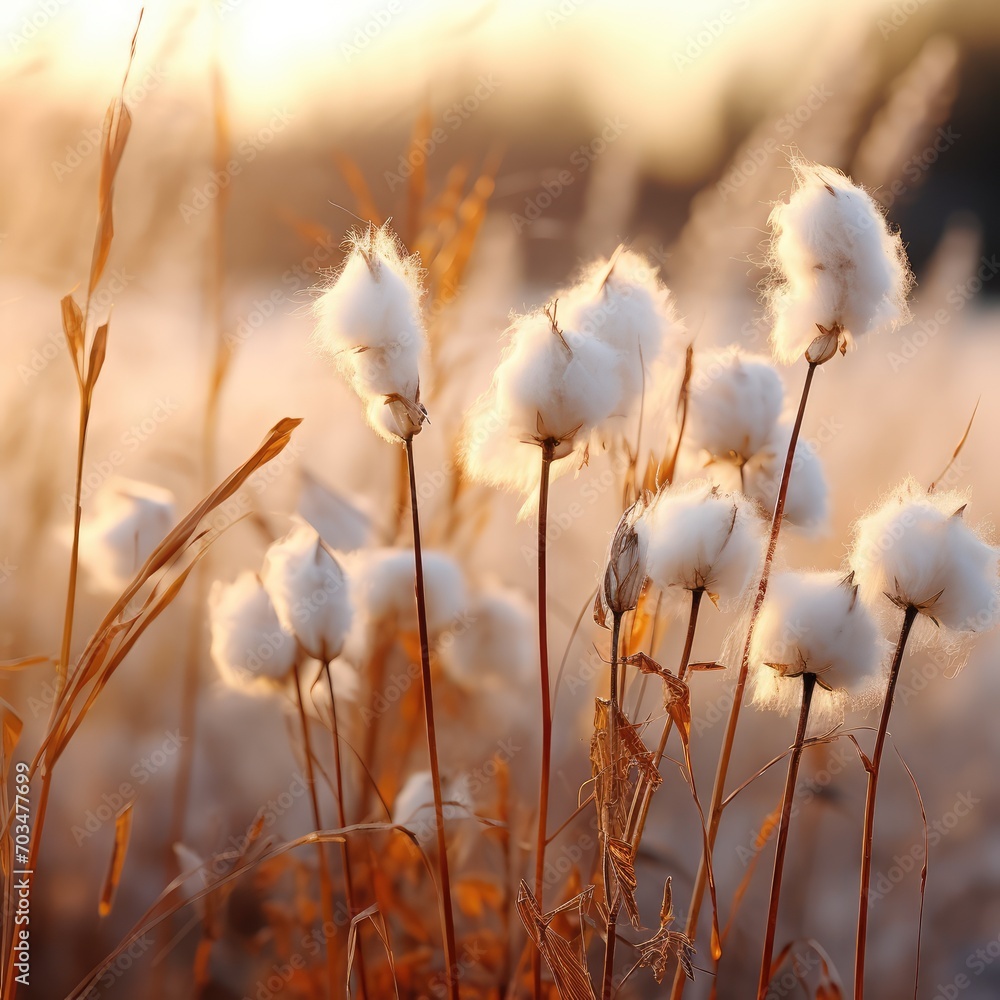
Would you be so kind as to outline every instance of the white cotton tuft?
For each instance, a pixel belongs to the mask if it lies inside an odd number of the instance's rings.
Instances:
[[[508,341],[489,389],[473,407],[466,422],[462,449],[465,468],[473,479],[528,495],[538,488],[540,458],[535,450],[547,440],[554,448],[553,479],[568,470],[574,458],[584,455],[592,437],[621,433],[622,422],[639,413],[644,398],[656,396],[682,328],[675,314],[670,293],[656,278],[654,269],[641,256],[622,250],[609,261],[601,261],[589,268],[579,284],[561,293],[551,307],[515,318],[507,332]]]
[[[799,160],[792,163],[797,184],[788,202],[776,206],[769,217],[773,232],[771,255],[777,278],[769,297],[775,321],[772,336],[773,351],[780,362],[790,364],[801,358],[817,337],[828,330],[834,334],[829,352],[823,351],[823,361],[840,345],[843,350],[853,339],[899,325],[909,318],[906,297],[913,282],[900,237],[889,229],[880,207],[868,194],[834,169]]]
[[[272,544],[265,555],[262,579],[284,629],[294,634],[307,655],[321,661],[331,661],[340,654],[353,618],[346,576],[340,565],[323,544],[316,531],[308,524],[298,524],[288,535]]]
[[[745,353],[735,346],[720,352],[700,352],[696,354],[691,382],[686,430],[689,442],[715,458],[744,463],[767,445],[773,436],[783,407],[784,388],[779,374],[766,358]]]
[[[807,672],[817,675],[816,696],[820,703],[841,713],[847,705],[868,705],[876,698],[887,647],[875,620],[858,596],[858,588],[851,578],[835,572],[787,572],[773,575],[751,641],[750,664],[754,680],[753,702],[761,707],[777,709],[783,713],[799,709],[803,688],[792,680]]]
[[[611,413],[624,417],[638,412],[644,393],[649,396],[656,381],[656,368],[671,358],[682,345],[683,326],[677,317],[671,292],[659,281],[655,267],[640,255],[620,247],[609,261],[599,260],[588,268],[579,283],[558,296],[560,320],[583,336],[598,340],[614,351],[618,401]]]
[[[415,565],[413,549],[380,548],[360,550],[342,556],[357,617],[367,627],[393,620],[401,631],[415,632],[417,628],[415,600]],[[463,572],[454,559],[444,553],[424,550],[422,555],[428,630],[431,636],[439,634],[456,620],[466,606],[466,590]]]
[[[79,559],[89,573],[91,582],[96,589],[117,593],[125,588],[173,526],[176,515],[175,501],[172,492],[152,484],[116,477],[107,481],[95,495],[93,514],[81,523]]]
[[[764,525],[755,508],[741,494],[724,494],[706,480],[696,480],[677,487],[667,487],[656,496],[636,526],[646,543],[646,569],[650,580],[667,594],[703,589],[712,596],[727,602],[738,599],[751,583],[763,555]]]
[[[374,430],[390,442],[410,437],[419,430],[424,415],[419,399],[419,362],[424,346],[425,335],[420,309],[421,289],[419,259],[408,255],[387,225],[350,236],[351,251],[334,281],[320,295],[313,307],[316,324],[315,339],[323,351],[332,357],[341,372],[365,403],[367,419]]]
[[[867,600],[878,601],[884,594],[900,608],[911,605],[946,629],[962,632],[983,632],[995,626],[1000,616],[1000,579],[998,575],[998,551],[967,525],[964,515],[968,496],[958,491],[926,494],[914,480],[907,480],[890,494],[887,499],[856,523],[850,561]]]
[[[476,594],[463,614],[461,623],[441,639],[438,650],[443,668],[450,678],[470,691],[513,691],[519,694],[537,679],[537,655],[534,608],[520,593],[506,588],[493,587]]]
[[[787,491],[783,516],[785,522],[806,532],[817,533],[825,528],[829,514],[829,491],[822,463],[815,449],[800,437],[797,444]],[[774,511],[791,433],[791,423],[778,424],[770,441],[743,467],[744,492],[759,503],[769,516]]]
[[[251,571],[244,571],[230,585],[215,580],[209,595],[211,634],[211,656],[222,679],[233,688],[251,692],[271,691],[284,682],[294,666],[298,652],[295,637],[282,627],[270,598],[257,575]]]

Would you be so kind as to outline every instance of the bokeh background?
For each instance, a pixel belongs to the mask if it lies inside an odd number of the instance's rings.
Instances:
[[[243,460],[278,417],[304,416],[288,461],[251,496],[248,517],[215,546],[209,571],[224,580],[255,566],[295,509],[321,506],[341,547],[395,538],[398,456],[368,433],[348,392],[309,347],[311,288],[341,260],[340,239],[359,218],[392,223],[432,268],[435,356],[425,448],[429,542],[455,556],[472,581],[499,580],[533,599],[531,525],[514,525],[515,500],[474,491],[454,506],[450,455],[466,408],[487,383],[509,311],[540,305],[584,263],[626,241],[658,263],[698,348],[732,344],[766,352],[768,322],[760,301],[770,206],[790,189],[792,152],[839,167],[873,191],[903,235],[917,277],[913,323],[822,369],[804,433],[825,464],[833,509],[825,533],[785,539],[783,559],[795,566],[839,566],[854,518],[907,473],[927,484],[943,469],[979,400],[974,428],[947,481],[973,494],[969,517],[995,522],[998,508],[1000,196],[997,189],[1000,8],[990,0],[727,0],[723,2],[556,0],[463,3],[399,0],[331,4],[294,1],[147,2],[123,96],[135,119],[115,191],[115,240],[93,316],[112,315],[108,360],[95,403],[87,466],[95,491],[111,472],[171,488],[183,510],[203,492],[207,393],[222,343],[226,366],[210,456],[212,481]],[[87,279],[95,222],[101,121],[122,80],[140,5],[126,0],[5,0],[0,17],[0,401],[0,658],[57,652],[62,619],[76,430],[75,386],[59,324],[59,299]],[[178,870],[168,839],[183,670],[193,657],[201,670],[192,791],[182,842],[203,858],[240,836],[262,803],[283,792],[298,767],[280,705],[221,690],[208,661],[204,616],[191,591],[148,634],[103,697],[58,773],[35,894],[35,996],[63,996],[115,943]],[[912,655],[891,733],[917,778],[936,841],[931,852],[921,952],[921,998],[1000,996],[1000,823],[997,640],[984,636],[957,674],[952,656]],[[815,938],[847,979],[852,960],[857,838],[865,778],[845,739],[805,758],[811,801],[796,819],[779,941]],[[920,880],[897,860],[922,841],[919,807],[902,767],[890,759],[881,786],[874,872],[890,889],[873,906],[869,969],[875,996],[911,996]],[[594,579],[620,498],[600,460],[555,488],[552,599],[559,655]],[[659,792],[642,861],[643,913],[654,923],[664,874],[671,874],[682,916],[699,849],[689,797],[678,777]],[[586,632],[567,657],[567,676],[587,679],[559,697],[559,806],[566,815],[587,772],[593,636]],[[464,738],[462,703],[445,710],[454,774],[475,766],[512,733],[525,749],[511,764],[531,812],[533,700],[523,691],[478,741]],[[199,928],[195,919],[121,969],[110,995],[146,996],[147,984],[186,997]],[[745,871],[757,828],[780,794],[780,777],[768,773],[726,814],[717,865],[723,911]],[[113,822],[77,834],[124,782],[131,783],[137,824],[113,914],[98,921],[96,902],[113,835]],[[741,996],[756,964],[769,857],[765,851],[719,971],[718,996]],[[789,743],[792,722],[746,713],[732,780],[743,780]],[[706,676],[693,705],[702,789],[710,786],[727,682]],[[25,720],[24,746],[34,748],[52,696],[50,666],[0,680]],[[74,647],[79,649],[109,601],[85,575]],[[700,637],[696,658],[712,658],[729,623],[719,614]],[[238,975],[217,958],[212,996],[242,996]],[[303,800],[280,820],[285,837],[310,828]],[[658,996],[649,973],[639,972],[621,995]],[[139,787],[135,766],[159,749],[164,760]],[[669,626],[660,654],[676,656],[679,626]],[[688,996],[708,997],[712,978],[702,974]],[[584,513],[571,513],[589,483]]]

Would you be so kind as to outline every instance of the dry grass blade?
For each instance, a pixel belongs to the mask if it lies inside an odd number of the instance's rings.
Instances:
[[[677,437],[673,451],[669,459],[665,459],[657,468],[655,476],[655,489],[673,481],[686,427],[689,404],[690,385],[693,374],[693,360],[694,352],[693,345],[689,344],[686,350],[684,374],[678,396],[677,410],[679,415]]]
[[[634,865],[634,857],[630,842],[612,837],[607,840],[607,850],[612,872],[616,883],[616,896],[624,907],[634,928],[638,929],[641,925],[639,910],[635,897],[637,882]]]
[[[128,802],[116,816],[113,848],[108,870],[102,888],[98,908],[100,916],[107,916],[111,911],[124,864],[131,834],[134,802]]]
[[[645,673],[656,673],[664,683],[664,708],[673,720],[682,744],[687,779],[699,817],[703,836],[707,880],[712,906],[712,928],[711,951],[713,958],[717,960],[722,952],[718,918],[718,909],[713,867],[711,859],[711,845],[705,816],[696,785],[690,751],[690,731],[691,723],[690,692],[687,684],[661,667],[648,657],[639,662],[639,669]]]
[[[665,880],[663,899],[661,907],[659,931],[650,939],[638,945],[640,952],[638,967],[651,967],[657,984],[662,983],[669,965],[670,958],[674,957],[683,969],[688,979],[694,980],[693,958],[696,950],[684,933],[668,930],[674,919],[672,900],[671,877]]]
[[[52,663],[52,657],[43,655],[31,655],[23,657],[17,658],[12,660],[0,661],[0,670],[9,671],[18,671],[28,667],[44,663]]]
[[[90,357],[85,378],[85,391],[87,399],[87,407],[90,407],[94,390],[105,360],[107,347],[108,323],[106,322],[97,328],[90,353]]]
[[[371,920],[385,949],[393,981],[394,995],[398,1000],[399,996],[398,984],[396,977],[394,956],[390,944],[386,927],[377,903],[373,903],[365,909],[356,914],[351,920],[349,929],[345,997],[351,997],[350,982],[356,952],[358,927],[364,920]]]
[[[62,323],[79,385],[83,389],[84,341],[85,337],[84,328],[84,320],[82,310],[70,293],[61,300]]]
[[[396,824],[357,824],[340,829],[316,831],[276,845],[267,844],[251,859],[245,859],[245,851],[238,856],[241,863],[213,880],[203,888],[179,898],[174,898],[186,883],[205,868],[205,864],[183,872],[170,883],[116,946],[67,996],[66,1000],[74,1000],[88,996],[103,973],[111,965],[137,941],[185,907],[201,901],[242,877],[255,868],[301,847],[321,843],[341,843],[348,834],[375,832],[391,832],[403,835],[417,850],[426,871],[432,877],[432,869],[415,836],[405,828]],[[258,828],[263,822],[262,817],[258,822]]]
[[[960,454],[969,436],[981,401],[981,396],[976,402],[969,420],[964,432],[945,467],[931,483],[927,492],[932,494],[935,490],[937,485],[948,473]]]
[[[623,743],[624,755],[629,767],[636,766],[642,777],[646,781],[655,789],[662,781],[662,777],[654,762],[654,754],[649,751],[638,733],[635,725],[631,723],[619,707],[615,706],[614,710],[616,719],[616,737]]]
[[[343,177],[355,199],[357,207],[357,214],[377,228],[381,226],[385,218],[379,211],[363,172],[355,161],[345,153],[334,151],[332,155],[333,161]]]
[[[721,944],[725,944],[731,931],[740,907],[748,889],[764,848],[776,831],[780,817],[782,804],[781,799],[773,811],[766,816],[756,834],[752,850],[753,856],[748,864],[745,872],[733,896],[726,924],[721,933]]]
[[[555,916],[570,909],[577,909],[581,916],[585,906],[590,904],[594,886],[590,886],[577,896],[546,914],[542,914],[533,893],[522,879],[516,901],[516,907],[521,920],[530,938],[538,949],[550,970],[560,997],[564,1000],[595,1000],[582,943],[575,947],[551,928],[550,924]]]
[[[893,747],[909,778],[915,792],[920,810],[923,830],[924,859],[920,875],[920,907],[919,905],[914,981],[914,1000],[917,998],[919,982],[920,962],[920,951],[922,935],[922,924],[924,911],[929,852],[929,835],[926,811],[920,790],[914,775],[896,746]]]
[[[177,592],[178,580],[151,606],[149,601],[140,614],[126,621],[121,619],[131,601],[155,573],[180,558],[191,543],[202,519],[216,507],[231,497],[253,473],[279,454],[288,444],[292,433],[301,421],[296,418],[285,418],[272,428],[254,454],[190,511],[156,548],[130,584],[115,602],[87,644],[70,681],[65,687],[39,753],[39,757],[68,720],[76,700],[88,683],[102,673],[106,680],[121,657],[117,653],[114,659],[108,660],[110,652],[120,633],[128,632],[126,642],[115,648],[123,655],[142,631],[165,607]],[[60,734],[59,747],[64,747],[71,733]],[[184,578],[194,564],[184,571]],[[83,716],[78,716],[74,729]],[[93,703],[92,695],[86,707]]]

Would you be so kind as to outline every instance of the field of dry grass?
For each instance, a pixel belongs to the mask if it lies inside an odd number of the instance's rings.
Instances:
[[[9,140],[0,156],[0,510],[0,690],[3,909],[1,998],[602,997],[764,998],[974,1000],[1000,995],[1000,894],[997,579],[997,211],[989,114],[1000,21],[978,2],[708,5],[696,15],[678,5],[514,4],[505,9],[375,2],[349,14],[298,4],[168,2],[92,12],[46,0],[21,4],[0,29],[0,110]],[[863,844],[871,846],[866,932],[858,913]]]

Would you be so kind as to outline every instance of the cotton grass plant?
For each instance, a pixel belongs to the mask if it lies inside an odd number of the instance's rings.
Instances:
[[[966,521],[966,495],[923,490],[909,479],[857,523],[848,571],[775,571],[783,522],[814,532],[825,524],[830,503],[822,463],[799,439],[814,373],[856,343],[904,322],[910,279],[901,243],[869,195],[834,170],[796,160],[794,193],[772,213],[770,305],[774,362],[808,367],[796,410],[786,413],[782,372],[766,358],[731,347],[709,352],[687,342],[672,294],[645,257],[624,247],[587,265],[546,304],[512,317],[493,372],[460,433],[461,492],[471,481],[519,493],[522,518],[537,517],[536,604],[455,555],[423,549],[413,441],[429,424],[420,375],[430,370],[424,283],[441,284],[378,218],[348,238],[344,261],[315,298],[315,343],[361,400],[370,430],[405,455],[413,548],[396,536],[340,553],[304,522],[274,540],[267,525],[267,552],[209,593],[210,653],[225,684],[295,709],[310,796],[312,832],[285,840],[255,822],[236,856],[203,858],[181,843],[167,845],[185,868],[135,926],[123,948],[186,906],[197,906],[204,928],[193,988],[201,991],[236,884],[274,883],[291,872],[298,886],[283,925],[267,905],[268,933],[291,947],[318,907],[324,923],[336,927],[335,884],[325,844],[338,842],[348,924],[323,940],[324,968],[310,967],[294,987],[309,997],[445,994],[612,999],[641,968],[660,982],[673,971],[675,998],[694,975],[699,911],[706,887],[712,903],[710,960],[724,961],[712,861],[734,741],[747,683],[762,711],[797,714],[781,806],[757,993],[764,1000],[775,972],[777,921],[798,769],[812,729],[885,697],[867,774],[854,1000],[862,1000],[876,793],[894,691],[908,642],[959,641],[995,625],[1000,607],[996,549]],[[81,487],[90,412],[108,344],[108,327],[68,295],[61,310],[80,397],[76,508],[70,538],[69,592],[52,716],[30,768],[42,784],[29,856],[36,863],[53,769],[112,676],[148,626],[165,612],[218,535],[206,520],[286,445],[298,421],[279,422],[251,456],[179,520],[172,496],[147,484],[113,484],[84,512]],[[589,794],[554,829],[553,740],[577,746],[581,733],[553,718],[548,597],[548,512],[554,482],[604,458],[625,455],[620,504],[595,539],[595,621],[609,633],[595,694]],[[697,810],[703,851],[684,930],[674,928],[671,873],[664,872],[659,927],[646,913],[639,862],[652,799],[672,795],[666,763],[676,764]],[[692,726],[692,677],[728,665],[736,679],[709,809],[698,798],[693,760],[703,746]],[[87,296],[98,286],[111,240],[111,194],[130,119],[122,101],[112,105],[102,156],[100,219]],[[546,851],[594,802],[600,836],[596,858],[582,858],[562,881],[546,879]],[[70,658],[78,569],[117,598],[78,658]],[[700,621],[734,613],[738,662],[695,658]],[[389,707],[387,682],[402,659],[419,660],[420,692]],[[112,874],[101,891],[109,910],[128,844],[129,816],[116,820]],[[487,958],[469,965],[458,949],[456,909],[478,941],[489,927]],[[425,895],[438,872],[442,952],[427,927]],[[515,733],[527,730],[528,755],[495,753],[496,735]],[[513,792],[531,782],[536,738],[541,758],[535,812]],[[645,717],[642,693],[650,675],[662,687],[662,714]],[[681,649],[675,664],[660,665],[663,631],[677,628]],[[540,734],[525,721],[526,690],[540,686]],[[320,790],[325,782],[336,803],[336,829],[323,821]],[[5,713],[5,769],[20,722]],[[227,360],[218,355],[209,410],[214,412]],[[85,997],[98,985],[105,962],[70,995]],[[415,223],[406,243],[425,252],[433,244]],[[675,461],[681,450],[701,468],[692,478]],[[0,1000],[15,996],[9,957]],[[318,723],[332,739],[325,752],[314,739]],[[12,942],[9,885],[3,941]],[[421,721],[429,762],[416,751]],[[649,416],[675,413],[667,431]],[[651,921],[650,936],[628,940]],[[308,846],[308,862],[290,856]]]

